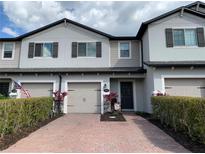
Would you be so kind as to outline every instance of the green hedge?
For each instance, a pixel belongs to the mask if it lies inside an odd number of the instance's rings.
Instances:
[[[159,119],[160,119],[161,123],[169,126],[175,129],[175,131],[181,131],[189,135],[192,139],[205,144],[205,99],[203,98],[190,97],[172,96],[156,96],[151,98],[153,109],[153,114],[154,118]]]
[[[53,99],[49,97],[41,97],[39,98],[35,98],[15,99],[4,99],[0,100],[0,134],[1,136],[6,134],[15,133],[23,128],[28,127],[34,126],[39,122],[43,121],[49,118],[52,112],[53,103]]]

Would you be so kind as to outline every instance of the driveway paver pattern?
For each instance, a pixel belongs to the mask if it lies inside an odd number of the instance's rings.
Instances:
[[[16,143],[5,150],[3,152],[59,152],[108,152],[112,153],[119,152],[143,152],[145,153],[150,152],[154,153],[163,152],[190,152],[182,146],[175,142],[174,139],[169,136],[161,130],[143,118],[139,116],[132,114],[125,114],[126,122],[100,122],[100,115],[96,114],[67,114],[64,116],[59,118],[43,127],[32,133],[27,137],[20,140]]]

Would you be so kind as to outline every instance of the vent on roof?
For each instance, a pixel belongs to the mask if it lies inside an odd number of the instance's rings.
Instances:
[[[67,26],[67,22],[65,18],[64,23],[65,28]]]
[[[199,11],[199,7],[200,3],[198,2],[197,1],[196,11]]]
[[[181,10],[180,15],[182,17],[184,13],[184,6]]]

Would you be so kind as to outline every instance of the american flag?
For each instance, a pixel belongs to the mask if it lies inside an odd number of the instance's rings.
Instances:
[[[27,98],[31,97],[31,96],[28,91],[29,90],[25,90],[20,84],[15,81],[14,80],[14,85],[15,89],[20,89],[22,92],[23,90],[23,92],[26,96]]]
[[[15,89],[22,89],[22,86],[18,83],[15,81],[14,80],[14,85]]]

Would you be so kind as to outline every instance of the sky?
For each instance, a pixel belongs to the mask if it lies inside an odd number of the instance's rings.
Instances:
[[[150,19],[181,6],[186,5],[194,1],[93,1],[91,2],[87,1],[81,2],[83,1],[0,1],[0,38],[16,37],[30,31],[34,30],[43,26],[64,18],[67,18],[96,29],[112,35],[119,36],[135,36],[142,22],[144,22]]]

